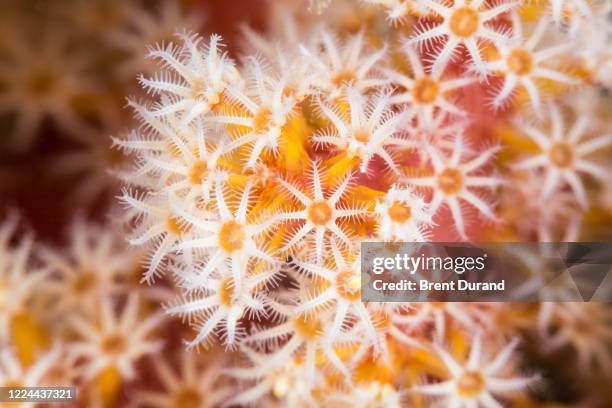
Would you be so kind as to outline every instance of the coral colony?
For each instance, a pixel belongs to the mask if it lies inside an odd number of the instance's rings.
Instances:
[[[612,404],[612,309],[600,303],[385,303],[361,301],[360,242],[470,241],[475,242],[609,240],[611,223],[612,133],[612,2],[591,0],[358,0],[296,1],[268,2],[261,12],[268,28],[263,32],[244,26],[242,34],[229,44],[218,34],[205,34],[201,9],[178,2],[71,2],[57,7],[58,20],[74,22],[62,29],[50,22],[44,44],[32,49],[36,37],[12,26],[28,20],[16,4],[1,24],[0,113],[14,117],[12,134],[4,145],[20,153],[36,145],[46,121],[78,147],[51,160],[62,178],[86,173],[86,184],[76,182],[71,208],[84,208],[99,195],[117,195],[103,222],[88,219],[86,210],[72,211],[63,242],[47,242],[31,233],[26,215],[8,210],[0,226],[0,386],[77,385],[80,407],[204,407],[225,406],[332,407],[603,407]],[[540,282],[542,263],[530,262],[529,282]],[[77,42],[100,37],[97,57]],[[114,93],[127,97],[126,118]]]

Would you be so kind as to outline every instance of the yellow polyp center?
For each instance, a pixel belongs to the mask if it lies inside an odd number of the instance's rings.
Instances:
[[[388,214],[391,220],[397,223],[403,223],[407,221],[411,218],[412,212],[411,207],[404,203],[399,201],[394,201],[392,205],[388,208]]]
[[[412,92],[414,100],[418,103],[423,104],[429,104],[435,101],[438,95],[439,91],[439,87],[437,82],[429,78],[423,78],[416,81],[413,88]]]
[[[208,169],[207,162],[203,161],[204,160],[199,160],[193,164],[189,172],[189,180],[194,184],[201,184],[206,178],[208,174]]]
[[[298,335],[307,340],[313,340],[317,338],[321,335],[322,331],[322,324],[320,320],[315,317],[309,318],[306,316],[302,315],[294,321],[296,331]]]
[[[473,35],[478,30],[479,22],[479,16],[476,11],[468,7],[462,7],[455,11],[450,18],[450,31],[456,36],[465,38]]]
[[[332,218],[332,209],[327,202],[316,202],[311,204],[307,211],[308,218],[313,224],[318,225],[326,225]]]
[[[36,95],[41,95],[50,93],[52,91],[54,83],[54,79],[48,72],[40,71],[32,74],[27,84],[27,88],[31,94]]]
[[[89,271],[82,271],[78,277],[75,280],[73,284],[73,288],[76,293],[88,293],[91,289],[95,287],[96,283],[96,273]]]
[[[267,186],[276,180],[276,175],[269,167],[265,166],[258,166],[258,167],[246,169],[244,170],[244,174],[251,177],[263,186]]]
[[[288,97],[292,97],[296,95],[297,94],[297,90],[294,86],[288,85],[283,88],[283,96]]]
[[[183,233],[183,229],[180,224],[174,216],[168,216],[166,220],[166,228],[168,232],[175,235],[179,235]]]
[[[524,50],[518,49],[512,51],[508,57],[507,62],[509,69],[518,75],[525,75],[531,72],[533,67],[533,63],[531,54]]]
[[[365,144],[369,142],[370,136],[369,132],[361,131],[360,132],[356,132],[354,136],[355,140],[357,141]]]
[[[199,392],[193,389],[187,388],[179,392],[176,397],[174,407],[177,408],[197,408],[202,406],[203,399]]]
[[[568,144],[564,143],[557,143],[553,145],[549,152],[550,159],[555,166],[563,168],[568,167],[572,164],[573,160],[573,152],[571,148]]]
[[[125,337],[120,334],[111,334],[104,339],[102,343],[102,348],[103,352],[107,354],[118,355],[124,353],[127,347],[127,343]]]
[[[223,224],[219,232],[219,245],[226,251],[230,253],[242,249],[245,236],[245,232],[243,226],[237,222],[232,220],[227,222]]]
[[[456,194],[460,191],[463,185],[463,177],[460,171],[450,168],[452,169],[445,169],[438,177],[438,186],[441,191],[448,195]]]
[[[268,128],[272,122],[271,118],[272,114],[271,110],[267,108],[262,108],[255,116],[253,119],[253,127],[256,133],[262,132]]]
[[[467,372],[458,380],[457,387],[458,391],[461,396],[468,397],[473,397],[479,394],[484,390],[485,382],[481,374],[477,372]]]
[[[346,299],[350,301],[356,301],[360,299],[361,295],[360,288],[361,290],[361,277],[353,272],[347,271],[349,272],[343,272],[338,275],[336,279],[336,284],[339,295]]]
[[[214,93],[210,95],[209,94],[208,100],[210,105],[213,106],[214,106],[220,103],[221,99],[221,95],[218,93]]]
[[[218,293],[219,299],[221,304],[228,307],[232,305],[234,296],[234,287],[233,283],[231,279],[227,279],[222,282],[219,288]]]
[[[333,84],[337,87],[339,87],[346,84],[346,85],[350,85],[354,83],[355,82],[357,78],[356,74],[352,71],[341,71],[333,76],[332,81]]]
[[[287,393],[289,389],[289,382],[285,377],[281,377],[275,381],[273,388],[273,393],[276,398],[283,398]]]

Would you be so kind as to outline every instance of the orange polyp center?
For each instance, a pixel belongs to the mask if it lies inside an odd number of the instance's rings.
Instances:
[[[346,299],[350,301],[356,301],[360,299],[361,295],[360,288],[361,290],[361,280],[360,276],[352,272],[348,271],[340,273],[337,277],[336,282],[337,288],[339,295]]]
[[[249,168],[244,170],[244,174],[251,177],[263,186],[267,186],[275,180],[276,176],[274,172],[270,168],[266,166],[257,166],[253,168]]]
[[[125,337],[120,334],[111,334],[104,339],[102,343],[102,349],[104,353],[116,355],[122,354],[127,349],[127,343]]]
[[[188,389],[181,390],[176,397],[174,407],[177,408],[197,408],[202,406],[203,399],[201,395],[197,391],[193,389],[187,388]]]
[[[399,201],[394,201],[392,205],[388,208],[388,214],[391,220],[398,223],[403,223],[407,221],[411,218],[412,212],[411,207]]]
[[[568,167],[572,164],[573,160],[573,152],[571,148],[568,144],[564,143],[558,143],[553,145],[549,152],[550,159],[555,166],[560,167]]]
[[[445,169],[438,177],[438,187],[446,194],[454,194],[458,193],[461,189],[463,184],[463,177],[460,171],[450,168],[452,169]]]
[[[209,95],[208,99],[211,106],[215,106],[219,104],[221,101],[221,95],[218,93],[214,93],[210,95]]]
[[[532,71],[533,64],[532,57],[530,53],[524,50],[518,49],[512,51],[508,57],[507,62],[509,69],[514,72],[518,75],[523,75],[527,74]]]
[[[283,88],[283,96],[288,97],[292,97],[296,95],[297,94],[297,90],[294,86],[290,85],[288,85]]]
[[[215,106],[221,102],[221,94],[217,92],[208,94],[205,81],[199,80],[195,80],[191,86],[192,97],[200,101],[207,102],[210,108]]]
[[[325,225],[331,220],[332,216],[332,209],[327,202],[316,202],[311,204],[307,211],[308,217],[311,222],[316,225]]]
[[[479,16],[476,11],[468,7],[463,7],[453,12],[450,18],[450,31],[458,37],[470,37],[478,30],[479,22]]]
[[[253,127],[256,133],[264,132],[270,125],[272,121],[271,119],[272,113],[271,109],[266,108],[262,108],[255,116],[253,119]]]
[[[228,307],[232,305],[234,296],[234,287],[233,283],[231,279],[227,279],[222,282],[219,288],[218,293],[221,304]]]
[[[477,372],[467,372],[458,380],[457,387],[459,394],[465,397],[471,397],[475,396],[479,394],[484,390],[485,382],[481,374]]]
[[[175,235],[179,235],[183,233],[183,229],[177,220],[174,216],[168,216],[166,220],[166,228],[170,233]]]
[[[370,134],[368,132],[362,131],[358,131],[360,132],[356,132],[354,136],[355,140],[362,143],[368,143],[370,138]]]
[[[439,91],[439,87],[436,81],[429,78],[423,78],[416,81],[412,91],[414,99],[417,103],[425,104],[429,104],[435,101],[438,95]]]
[[[207,162],[203,161],[204,160],[199,160],[193,164],[189,172],[189,178],[192,184],[200,184],[207,178],[208,172]]]
[[[352,71],[343,71],[334,75],[332,79],[332,83],[337,87],[347,84],[349,85],[354,83],[355,82],[357,78],[354,72]]]
[[[314,317],[312,318],[308,318],[303,315],[296,319],[294,323],[296,331],[302,338],[309,340],[313,340],[320,336],[322,329],[322,324],[320,320]]]
[[[231,220],[223,224],[219,232],[219,245],[226,251],[231,253],[242,248],[245,237],[245,232],[243,226],[235,221]]]

